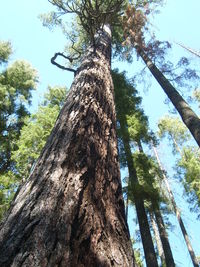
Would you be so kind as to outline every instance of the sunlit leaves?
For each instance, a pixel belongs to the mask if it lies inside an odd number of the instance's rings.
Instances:
[[[30,171],[41,152],[41,151],[45,144],[55,123],[56,119],[61,108],[63,106],[66,95],[66,91],[67,91],[65,87],[48,87],[48,91],[45,95],[43,102],[39,108],[38,112],[34,114],[29,118],[28,117],[21,131],[20,139],[16,143],[18,149],[12,153],[12,159],[16,164],[16,169],[18,173],[21,178],[27,178],[30,172]]]
[[[166,135],[168,138],[170,142],[171,140],[173,147],[174,154],[176,150],[177,151],[179,144],[180,146],[190,139],[190,135],[188,130],[184,124],[182,123],[180,119],[175,117],[166,116],[162,118],[161,118],[158,123],[159,131],[158,133],[160,138],[164,138]]]
[[[7,62],[12,51],[10,43],[6,42],[0,42],[0,63],[4,63],[4,67],[0,74],[0,217],[8,206],[9,202],[13,195],[19,178],[16,172],[15,163],[11,158],[11,153],[17,149],[16,142],[18,140],[22,126],[24,125],[25,119],[29,114],[27,107],[31,100],[31,94],[32,90],[36,89],[37,79],[37,72],[30,64],[24,61],[16,61],[12,64],[7,66]]]
[[[12,48],[10,42],[0,41],[0,66],[2,63],[6,63],[8,61],[9,57],[10,56],[12,52]]]

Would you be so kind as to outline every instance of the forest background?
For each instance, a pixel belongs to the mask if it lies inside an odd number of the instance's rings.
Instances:
[[[28,61],[38,70],[39,78],[39,82],[37,91],[33,93],[32,104],[29,111],[33,112],[36,111],[39,104],[48,85],[57,85],[70,87],[74,74],[58,69],[50,63],[50,58],[58,51],[62,51],[66,41],[60,30],[56,30],[52,32],[43,27],[38,15],[52,9],[51,5],[47,1],[31,0],[8,0],[6,1],[1,1],[0,22],[0,40],[9,40],[12,44],[15,53],[11,57],[11,62],[17,59],[24,59]],[[163,40],[180,42],[198,51],[200,41],[198,12],[200,9],[200,2],[197,0],[188,1],[174,0],[168,0],[163,8],[160,9],[162,13],[155,15],[153,22],[155,29],[157,38],[161,41]],[[156,82],[150,76],[148,82],[151,86],[146,91],[147,83],[145,89],[143,84],[138,83],[136,87],[143,99],[142,103],[145,113],[149,117],[150,127],[157,132],[157,123],[159,118],[168,113],[170,106],[163,104],[166,97]],[[199,237],[200,221],[196,220],[197,215],[189,211],[189,205],[184,199],[180,189],[180,184],[176,179],[171,179],[170,182],[175,193],[176,200],[180,208],[192,242],[196,254],[200,255]],[[169,233],[170,241],[177,266],[183,266],[187,267],[192,266],[189,256],[174,216],[170,216],[169,220],[174,227]],[[132,65],[114,60],[112,64],[113,68],[117,67],[122,71],[127,71],[127,76],[131,78],[145,66],[135,57]],[[173,160],[170,148],[167,148],[167,141],[161,143],[159,151],[163,164],[168,173],[173,177]],[[199,60],[174,43],[173,49],[168,55],[170,59],[175,61],[182,56],[186,56],[192,59],[195,66],[198,70]],[[133,209],[129,214],[129,222],[131,234],[134,234],[136,229],[133,219],[135,217]],[[126,171],[122,171],[122,176],[126,175]],[[192,92],[184,92],[189,96]],[[199,113],[196,105],[194,109]]]

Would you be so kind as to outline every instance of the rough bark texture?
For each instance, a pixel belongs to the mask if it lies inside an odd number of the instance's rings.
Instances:
[[[163,249],[165,257],[166,267],[175,267],[175,264],[172,253],[168,238],[167,232],[166,231],[165,226],[159,206],[158,207],[157,203],[153,203],[154,214],[155,214],[156,221],[158,228]]]
[[[135,206],[139,225],[142,241],[145,256],[145,260],[148,267],[158,267],[158,265],[155,251],[152,239],[149,225],[147,216],[144,205],[144,199],[141,197],[134,196]],[[120,120],[120,126],[123,133],[122,138],[128,167],[129,177],[129,182],[132,183],[136,183],[137,185],[138,181],[137,175],[133,162],[133,160],[130,146],[129,141],[130,140],[128,132],[127,124],[125,123],[126,119],[124,118]]]
[[[168,80],[148,57],[142,49],[135,43],[134,45],[139,54],[151,72],[152,74],[161,86],[164,91],[173,104],[176,109],[179,113],[184,123],[187,127],[193,136],[200,148],[200,120],[196,113],[192,110],[188,104]]]
[[[0,266],[56,267],[61,266],[74,267],[93,266],[134,266],[132,248],[125,216],[118,160],[115,124],[116,120],[113,95],[113,86],[110,71],[110,35],[104,32],[98,34],[95,48],[90,48],[77,72],[71,89],[51,135],[39,159],[33,172],[25,184],[21,187],[14,200],[0,232]]]
[[[156,157],[157,161],[162,172],[164,182],[165,182],[167,190],[169,194],[172,205],[173,205],[174,211],[178,220],[182,233],[186,243],[187,247],[189,253],[194,267],[198,267],[199,266],[198,261],[193,249],[188,235],[182,219],[181,214],[176,204],[174,196],[169,185],[167,177],[165,174],[165,172],[162,167],[157,151],[155,147],[153,146],[154,153]]]

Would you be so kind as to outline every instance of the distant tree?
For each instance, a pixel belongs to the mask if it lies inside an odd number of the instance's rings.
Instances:
[[[158,68],[154,62],[158,57],[163,63],[164,57],[163,52],[170,43],[162,43],[151,38],[151,41],[146,45],[144,34],[145,30],[147,30],[147,21],[146,16],[150,11],[147,6],[145,1],[143,5],[139,10],[137,7],[129,5],[127,9],[126,14],[123,18],[125,40],[124,45],[132,47],[136,50],[137,54],[141,57],[148,68],[152,74],[161,86],[164,91],[173,104],[176,109],[180,115],[183,121],[193,136],[199,146],[200,146],[200,119],[191,108],[181,95],[175,88],[168,78],[166,78],[163,73],[174,73],[167,69],[165,64],[162,64],[162,71]],[[189,79],[194,78],[192,80],[199,79],[198,75],[192,70],[187,69],[183,77]],[[179,63],[183,65],[189,63],[187,59],[183,58]],[[180,75],[174,79],[180,84],[180,80],[181,76]],[[163,44],[166,46],[161,48]]]
[[[37,72],[30,64],[24,61],[16,61],[10,65],[8,65],[9,58],[12,53],[11,43],[0,41],[0,63],[1,67],[0,78],[0,185],[0,219],[7,208],[16,188],[16,184],[18,181],[18,177],[16,174],[16,167],[14,162],[11,157],[12,151],[18,150],[16,143],[20,135],[20,132],[25,122],[26,117],[30,115],[27,108],[31,101],[31,92],[36,89],[37,79]]]
[[[149,211],[150,221],[154,234],[154,237],[156,242],[157,252],[159,256],[161,261],[161,265],[164,266],[165,266],[165,257],[163,248],[161,240],[159,231],[158,226],[155,220],[153,211],[151,210]]]
[[[166,188],[168,192],[170,201],[172,205],[178,221],[184,238],[186,243],[187,247],[189,253],[194,266],[194,267],[198,267],[198,261],[197,257],[196,257],[190,241],[189,238],[186,228],[182,219],[181,214],[178,208],[172,191],[170,187],[166,173],[161,164],[160,158],[159,158],[157,150],[155,146],[153,146],[154,153],[160,168],[161,172],[162,172],[163,180],[166,186]]]
[[[121,155],[124,149],[124,157],[128,167],[129,175],[127,183],[128,185],[128,199],[132,201],[135,205],[145,254],[145,258],[148,265],[152,264],[148,252],[152,254],[154,248],[149,246],[152,242],[150,231],[148,227],[148,221],[145,209],[144,201],[147,200],[151,201],[156,218],[156,221],[159,227],[160,234],[164,249],[167,266],[175,266],[172,254],[164,224],[159,207],[159,185],[156,190],[155,179],[159,172],[159,171],[155,164],[145,155],[142,146],[141,140],[147,143],[153,138],[148,130],[148,123],[147,118],[139,106],[141,99],[137,96],[137,92],[134,88],[130,81],[127,80],[124,73],[120,74],[115,71],[113,74],[113,78],[115,90],[115,94],[117,113],[117,118],[119,123],[118,130],[118,138],[122,140],[123,147],[120,149]],[[132,148],[134,143],[140,151],[133,153]],[[143,222],[147,222],[144,228]]]
[[[184,45],[185,44],[179,43],[176,42],[176,43],[186,50],[198,57],[200,57],[200,52],[193,49]]]
[[[138,177],[133,158],[130,144],[131,140],[131,135],[138,139],[140,138],[142,132],[146,132],[146,125],[141,122],[140,124],[140,119],[147,119],[141,115],[138,106],[141,102],[141,98],[136,95],[137,92],[134,88],[130,81],[126,80],[125,73],[119,73],[115,70],[112,75],[114,84],[117,115],[118,125],[118,138],[121,139],[121,146],[120,150],[121,154],[124,154],[123,159],[120,163],[127,165],[129,174],[128,181],[127,180],[128,187],[137,188],[142,190],[142,185],[140,188]],[[151,235],[144,203],[144,194],[140,193],[136,194],[136,190],[130,193],[128,188],[127,196],[129,200],[135,201],[134,202],[140,230],[145,257],[146,262],[147,266],[158,266],[155,252]]]
[[[67,89],[64,87],[60,87],[48,87],[48,90],[44,97],[42,104],[40,104],[38,111],[26,119],[25,124],[22,128],[20,134],[19,139],[15,142],[18,149],[12,152],[12,159],[16,164],[16,172],[21,179],[26,179],[33,168],[49,136],[57,118],[61,108],[64,104],[64,101],[66,97]]]
[[[187,198],[190,203],[193,204],[194,210],[197,211],[200,206],[200,184],[199,180],[200,174],[199,162],[200,164],[199,155],[199,148],[195,147],[188,143],[190,135],[183,123],[179,119],[175,117],[166,116],[161,118],[158,125],[159,127],[159,136],[162,138],[167,136],[172,145],[174,154],[178,155],[178,159],[176,165],[177,170],[179,179],[181,178],[181,180],[184,186],[185,190],[187,194]]]

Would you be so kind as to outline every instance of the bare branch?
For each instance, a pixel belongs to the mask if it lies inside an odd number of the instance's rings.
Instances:
[[[76,70],[72,69],[73,68],[66,67],[60,64],[55,61],[58,56],[62,56],[64,58],[69,60],[71,64],[73,62],[74,58],[70,58],[70,57],[64,55],[63,53],[57,52],[51,59],[51,63],[64,70],[70,71],[74,73],[75,76]]]

